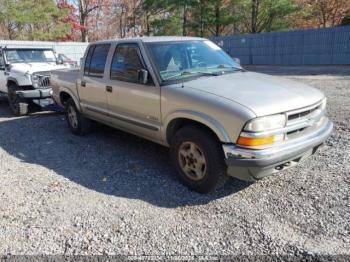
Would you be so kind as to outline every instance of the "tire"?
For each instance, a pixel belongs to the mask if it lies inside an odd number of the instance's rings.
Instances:
[[[18,86],[14,84],[10,84],[8,88],[8,100],[11,110],[15,116],[24,116],[28,114],[29,112],[29,104],[27,100],[23,98],[20,98],[16,93],[16,91],[20,90]]]
[[[75,104],[74,100],[70,98],[65,104],[65,110],[66,120],[68,125],[70,129],[73,134],[81,136],[86,134],[90,132],[91,130],[91,120],[90,120],[86,118],[80,113]]]
[[[176,133],[172,140],[170,150],[171,160],[177,171],[180,181],[190,189],[200,193],[207,193],[224,185],[228,178],[227,173],[227,167],[224,161],[224,154],[220,142],[209,132],[199,127],[193,126],[185,126]]]

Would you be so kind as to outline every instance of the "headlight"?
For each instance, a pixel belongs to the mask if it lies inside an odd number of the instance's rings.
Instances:
[[[253,132],[257,132],[268,131],[273,129],[277,129],[285,127],[286,121],[286,115],[284,114],[280,114],[278,115],[268,116],[264,117],[260,117],[252,120],[247,123],[244,129],[246,131]]]
[[[277,142],[283,141],[285,137],[284,134],[264,135],[264,132],[285,127],[287,118],[285,114],[280,114],[276,115],[256,118],[250,121],[246,124],[243,131],[238,139],[237,144],[243,146],[254,147],[258,147],[267,146]]]
[[[36,75],[31,75],[31,81],[34,88],[37,88],[38,86],[39,77]]]

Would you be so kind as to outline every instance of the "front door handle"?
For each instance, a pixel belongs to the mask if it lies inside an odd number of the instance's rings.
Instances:
[[[106,86],[106,91],[108,92],[112,92],[113,90],[112,86]]]
[[[5,71],[4,74],[6,76],[11,75],[9,73]]]
[[[81,85],[82,87],[86,87],[86,82],[85,81],[81,81]]]

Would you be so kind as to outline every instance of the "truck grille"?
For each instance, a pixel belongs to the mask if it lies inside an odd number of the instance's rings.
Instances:
[[[287,113],[288,120],[287,123],[287,127],[288,131],[286,134],[288,139],[290,139],[298,137],[302,135],[307,132],[313,126],[320,122],[320,121],[323,117],[325,113],[323,109],[322,108],[322,103],[318,103],[318,104],[311,106],[307,108],[297,110],[290,112]]]
[[[37,88],[49,88],[51,86],[50,79],[50,72],[37,72],[32,75],[35,75],[37,78]]]
[[[302,119],[302,118],[310,116],[314,112],[319,108],[317,107],[304,111],[289,115],[288,116],[288,121],[290,121],[298,119]]]

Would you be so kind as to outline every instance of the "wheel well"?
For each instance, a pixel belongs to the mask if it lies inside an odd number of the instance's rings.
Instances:
[[[179,118],[172,120],[169,124],[166,132],[166,136],[168,144],[171,144],[173,136],[175,135],[177,131],[186,126],[193,126],[198,127],[205,131],[212,136],[218,141],[220,142],[220,140],[216,133],[209,127],[206,125],[194,120],[185,118]]]
[[[70,94],[69,94],[66,92],[61,92],[60,95],[60,100],[63,106],[64,105],[65,105],[66,102],[71,98]]]
[[[8,80],[7,83],[7,87],[8,87],[13,84],[13,85],[17,85],[17,83],[16,82],[12,80]]]

